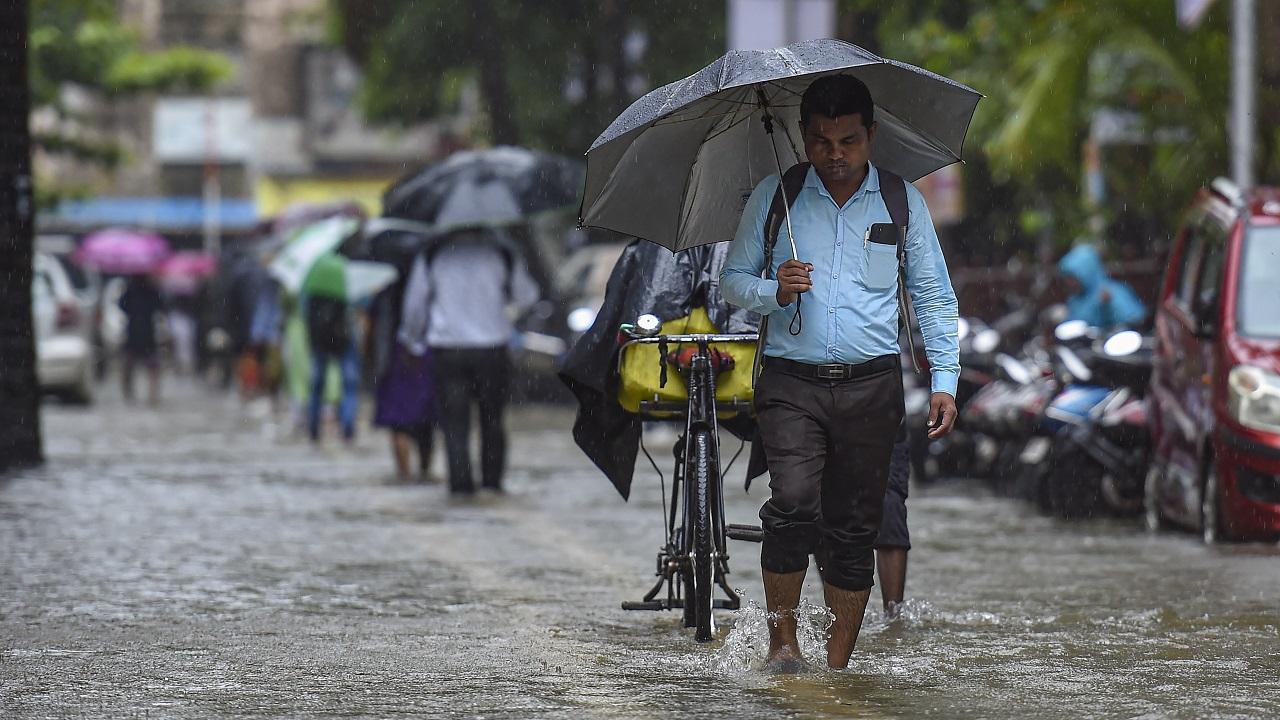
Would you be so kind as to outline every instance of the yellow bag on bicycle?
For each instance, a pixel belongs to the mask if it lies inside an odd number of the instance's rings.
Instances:
[[[622,348],[619,360],[619,402],[624,409],[633,413],[641,413],[640,404],[645,401],[683,404],[688,401],[688,392],[684,377],[668,362],[666,387],[661,387],[661,367],[659,363],[659,345],[654,343],[628,343]],[[756,341],[714,343],[710,346],[734,358],[734,367],[716,374],[716,400],[720,402],[736,401],[749,403],[753,400],[752,378],[756,353]],[[720,332],[711,321],[704,308],[698,306],[687,316],[671,320],[662,325],[659,335],[690,334],[712,334]],[[675,412],[645,413],[658,417],[668,417],[680,414]],[[678,350],[680,345],[672,344],[668,350]],[[731,417],[737,413],[724,413],[721,418]]]

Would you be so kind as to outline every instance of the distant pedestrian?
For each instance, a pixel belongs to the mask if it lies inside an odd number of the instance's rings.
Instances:
[[[1067,300],[1068,320],[1083,320],[1091,326],[1106,329],[1122,326],[1135,326],[1140,324],[1146,316],[1146,308],[1129,286],[1108,276],[1102,259],[1097,249],[1090,245],[1082,244],[1076,246],[1060,259],[1058,266],[1059,273],[1068,283],[1070,296]]]
[[[338,363],[342,386],[338,412],[343,439],[349,443],[354,442],[360,377],[359,361],[352,310],[344,300],[325,296],[309,296],[305,300],[307,326],[311,355],[311,381],[308,411],[308,431],[313,442],[319,442],[321,435],[321,422],[324,404],[326,379],[330,362]]]
[[[506,234],[492,230],[458,231],[416,257],[406,288],[400,332],[401,343],[413,354],[431,353],[436,386],[440,425],[445,437],[451,493],[468,494],[475,492],[469,445],[472,407],[478,409],[481,441],[481,487],[500,493],[507,449],[503,415],[510,387],[511,371],[507,346],[514,329],[508,307],[525,308],[538,299],[538,289]]]
[[[274,408],[282,376],[281,344],[284,322],[284,313],[281,299],[282,289],[278,281],[270,277],[264,277],[257,288],[249,325],[248,347],[256,361],[256,381],[254,389],[269,398]]]
[[[904,602],[908,552],[911,548],[906,506],[910,472],[910,443],[905,424],[899,428],[891,455],[887,485],[882,507],[882,518],[874,544],[876,569],[879,578],[884,618],[888,620],[897,618]]]
[[[405,285],[404,281],[399,281],[378,295],[372,305],[372,318],[368,356],[374,365],[376,382],[376,406],[373,423],[390,431],[392,453],[398,481],[410,482],[414,479],[410,459],[413,444],[418,449],[418,481],[433,482],[429,472],[434,448],[433,437],[436,417],[435,394],[429,353],[414,354],[397,338]]]
[[[164,303],[157,285],[148,274],[131,276],[117,304],[127,319],[122,372],[122,388],[125,399],[131,403],[134,399],[133,376],[136,365],[141,365],[147,370],[149,381],[149,401],[153,406],[159,403],[160,381],[159,351],[156,333],[156,316],[164,310]]]
[[[198,314],[197,298],[191,293],[175,293],[170,299],[167,319],[173,350],[173,366],[178,375],[188,375],[195,371],[196,364],[196,318]]]

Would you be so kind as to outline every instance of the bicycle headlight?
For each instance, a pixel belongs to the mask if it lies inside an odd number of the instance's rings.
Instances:
[[[1228,409],[1234,419],[1242,425],[1251,428],[1271,432],[1280,433],[1280,376],[1249,365],[1240,365],[1232,369],[1228,376]]]

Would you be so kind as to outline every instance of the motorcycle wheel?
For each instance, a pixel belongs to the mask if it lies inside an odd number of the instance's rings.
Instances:
[[[1016,477],[1023,448],[1023,443],[1006,442],[1001,448],[994,463],[991,477],[992,487],[998,495],[1010,496],[1016,491]]]
[[[1075,443],[1059,441],[1054,456],[1053,470],[1049,473],[1047,492],[1049,505],[1053,513],[1065,518],[1072,519],[1092,517],[1100,512],[1102,505],[1102,494],[1101,487],[1104,469],[1091,459]]]

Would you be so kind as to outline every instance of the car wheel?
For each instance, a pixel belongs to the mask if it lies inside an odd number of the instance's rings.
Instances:
[[[1215,463],[1211,461],[1202,490],[1201,507],[1201,520],[1202,536],[1205,543],[1211,545],[1225,540],[1221,521],[1220,498],[1220,487]]]
[[[1151,532],[1158,532],[1168,528],[1168,524],[1163,517],[1160,510],[1159,480],[1164,472],[1160,464],[1153,462],[1150,466],[1144,482],[1143,504],[1146,529]]]

